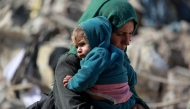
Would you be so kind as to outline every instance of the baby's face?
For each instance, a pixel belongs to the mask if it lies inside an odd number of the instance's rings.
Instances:
[[[75,46],[77,50],[77,54],[80,59],[84,59],[86,55],[87,55],[90,50],[90,46],[88,42],[83,39],[79,40],[81,39],[77,40],[77,42]]]

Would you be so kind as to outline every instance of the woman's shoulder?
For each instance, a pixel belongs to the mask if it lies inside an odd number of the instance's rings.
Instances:
[[[64,73],[66,77],[66,73],[68,76],[68,74],[72,74],[76,73],[71,71],[78,71],[76,70],[80,68],[80,59],[74,54],[67,53],[65,54],[64,54],[61,56],[60,57],[58,60],[58,61],[55,72],[57,75]]]
[[[64,53],[66,54],[61,55],[59,59],[58,58],[58,63],[64,63],[62,62],[71,63],[77,63],[79,60],[80,62],[80,60],[76,54],[68,53]]]

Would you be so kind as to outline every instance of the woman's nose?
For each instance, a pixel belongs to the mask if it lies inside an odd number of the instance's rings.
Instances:
[[[125,39],[124,43],[125,41],[125,45],[129,45],[130,40],[130,36],[131,35],[127,34],[126,33],[125,37],[124,41]]]

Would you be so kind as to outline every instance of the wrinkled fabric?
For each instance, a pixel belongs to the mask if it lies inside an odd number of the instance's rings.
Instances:
[[[98,108],[93,106],[90,101],[90,99],[86,93],[84,92],[75,92],[70,90],[65,87],[64,87],[62,82],[64,77],[67,75],[72,75],[73,77],[79,68],[80,70],[80,62],[79,58],[75,55],[71,54],[65,54],[60,57],[60,58],[55,71],[55,78],[53,90],[54,101],[55,105],[55,109],[98,109]]]
[[[40,101],[38,101],[34,103],[25,109],[55,109],[54,100],[54,98],[53,93],[48,94],[50,95],[42,94],[42,99],[41,97]]]

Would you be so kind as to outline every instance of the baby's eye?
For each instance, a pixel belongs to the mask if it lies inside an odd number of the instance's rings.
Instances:
[[[76,50],[78,47],[76,44],[75,46]]]
[[[86,43],[82,43],[84,42],[80,43],[79,42],[78,46],[81,47],[85,46]]]
[[[81,46],[83,46],[87,43],[81,43]]]

